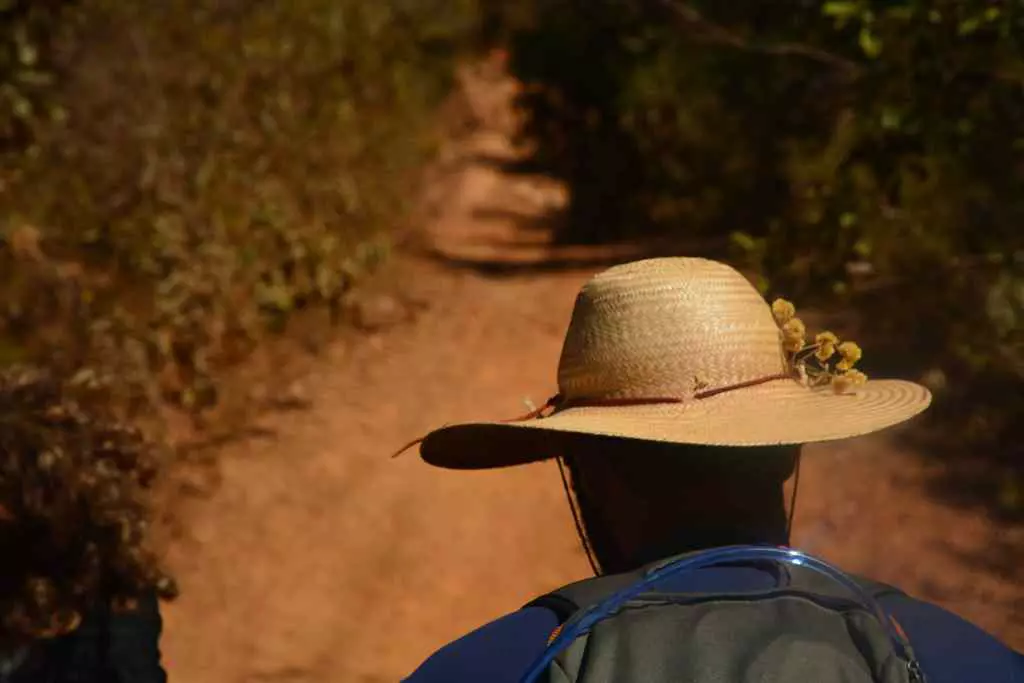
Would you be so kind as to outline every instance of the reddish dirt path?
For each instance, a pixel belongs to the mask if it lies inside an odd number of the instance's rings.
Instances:
[[[191,534],[174,545],[171,556],[184,596],[166,609],[165,661],[172,679],[189,683],[233,683],[245,681],[396,681],[445,641],[532,598],[536,594],[587,574],[587,565],[577,543],[554,464],[541,464],[492,473],[459,473],[431,470],[412,453],[393,461],[387,455],[399,444],[445,422],[519,414],[524,396],[540,402],[551,392],[561,339],[578,287],[596,268],[501,278],[446,267],[411,254],[400,254],[385,281],[419,312],[378,333],[337,341],[305,382],[313,410],[266,418],[277,438],[224,450],[221,482],[215,496],[187,504],[181,510]],[[945,508],[920,493],[924,467],[886,436],[812,449],[805,459],[796,542],[856,570],[900,583],[910,591],[940,601],[1021,647],[1024,594],[1019,579],[969,569],[952,551],[972,552],[992,542],[992,529],[984,517]],[[487,240],[527,244],[513,253],[522,261],[546,256],[536,237],[509,218],[495,218],[502,209],[541,216],[559,190],[505,176],[475,157],[512,155],[505,131],[499,125],[508,88],[470,78],[467,94],[486,124],[452,152],[458,169],[439,179],[429,194],[440,209],[427,226],[427,240],[445,253],[474,258],[509,257],[510,250]]]

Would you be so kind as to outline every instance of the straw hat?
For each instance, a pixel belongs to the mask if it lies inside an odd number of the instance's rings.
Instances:
[[[578,294],[558,368],[559,393],[543,408],[515,421],[453,425],[434,430],[420,442],[423,460],[438,466],[463,469],[498,467],[551,458],[552,437],[585,434],[684,444],[751,446],[812,443],[863,435],[906,421],[928,407],[932,396],[924,386],[900,380],[868,380],[849,390],[837,391],[859,372],[838,381],[834,362],[818,364],[827,370],[810,382],[799,358],[816,355],[813,342],[800,354],[793,354],[792,325],[800,328],[796,348],[803,345],[803,325],[798,321],[780,327],[793,313],[773,309],[741,274],[725,264],[698,258],[658,258],[615,266],[593,277]]]

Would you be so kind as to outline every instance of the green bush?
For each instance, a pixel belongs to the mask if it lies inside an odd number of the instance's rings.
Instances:
[[[658,236],[682,244],[724,243],[737,263],[761,273],[763,290],[831,308],[851,307],[860,312],[877,349],[903,355],[902,374],[928,373],[937,388],[943,375],[947,389],[939,397],[958,398],[954,431],[986,442],[1008,466],[1021,464],[1019,415],[1024,414],[1024,94],[1024,4],[981,0],[854,0],[849,2],[796,0],[781,3],[662,0],[518,0],[491,19],[510,43],[512,69],[524,83],[525,134],[537,143],[536,162],[570,184],[569,217],[557,237],[564,241],[599,242]]]
[[[65,8],[71,4],[69,0],[0,0],[0,151],[22,148],[30,139],[32,129],[41,120],[59,120],[60,111],[50,106],[47,95],[53,82],[51,58],[51,42],[54,28],[59,26]]]
[[[196,411],[217,401],[216,370],[244,355],[268,329],[280,328],[295,309],[312,305],[336,306],[355,281],[387,253],[386,230],[401,218],[416,170],[432,151],[435,131],[434,107],[448,91],[456,60],[475,35],[474,0],[386,0],[298,0],[286,3],[186,0],[153,3],[82,0],[76,3],[32,3],[34,33],[25,34],[27,10],[0,20],[7,53],[33,36],[54,83],[25,96],[0,98],[0,122],[21,121],[0,168],[0,362],[38,361],[70,372],[114,373],[122,379],[123,400],[142,407],[169,397]],[[24,70],[8,57],[0,66],[1,92],[12,93]]]

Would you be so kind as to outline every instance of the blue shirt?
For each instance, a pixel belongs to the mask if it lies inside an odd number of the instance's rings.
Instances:
[[[79,627],[72,632],[56,638],[38,641],[25,650],[0,657],[0,683],[64,683],[73,681],[77,683],[166,683],[167,675],[161,664],[160,640],[163,624],[157,597],[151,593],[141,599],[136,610],[111,613],[104,608],[85,615]]]
[[[886,594],[878,601],[903,627],[929,683],[1024,683],[1024,655],[1016,652],[972,624],[934,605],[902,595]],[[518,683],[528,668],[546,649],[549,637],[560,622],[554,613],[543,607],[527,607],[500,618],[445,646],[430,657],[407,679],[405,683]],[[717,567],[698,571],[666,581],[665,589],[676,591],[711,592],[755,589],[764,587],[775,578],[755,568]]]

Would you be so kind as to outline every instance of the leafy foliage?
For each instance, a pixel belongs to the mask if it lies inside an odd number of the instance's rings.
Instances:
[[[983,0],[790,0],[780,3],[661,0],[520,0],[491,20],[511,42],[513,71],[524,81],[525,134],[537,143],[536,161],[571,185],[572,201],[560,240],[590,242],[669,236],[681,243],[707,237],[726,241],[736,262],[761,274],[761,288],[809,301],[849,304],[871,322],[863,338],[876,349],[887,343],[903,374],[924,373],[946,401],[937,411],[955,433],[988,446],[1007,467],[1022,463],[1018,417],[1024,408],[1024,126],[1024,4]]]
[[[9,145],[0,176],[0,283],[5,293],[0,318],[0,362],[39,360],[69,373],[89,367],[122,377],[120,401],[141,408],[168,397],[196,411],[217,402],[216,369],[241,357],[269,330],[280,329],[294,310],[312,305],[336,306],[356,281],[387,254],[386,229],[400,219],[414,172],[432,150],[432,109],[448,89],[455,59],[476,29],[472,1],[402,0],[368,3],[355,0],[299,0],[283,3],[189,0],[143,3],[84,0],[71,6],[55,1],[16,3],[15,14],[0,14],[7,53],[36,49],[57,80],[33,96],[62,117],[27,116],[22,95],[0,98],[0,119],[22,121],[15,137],[2,128]],[[25,80],[25,58],[0,64],[3,93]],[[40,26],[38,44],[24,43],[26,25]]]
[[[51,107],[47,95],[54,80],[53,76],[50,49],[53,27],[58,24],[65,8],[71,4],[69,0],[2,0],[0,4],[0,144],[4,150],[23,145],[30,138],[32,129],[39,120],[59,120],[62,114],[59,109]]]

